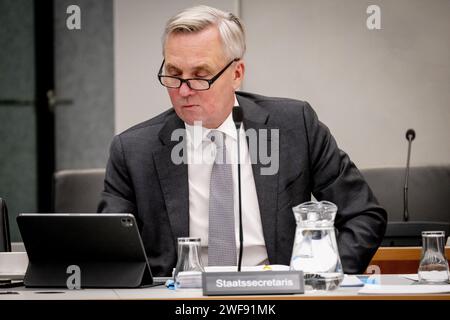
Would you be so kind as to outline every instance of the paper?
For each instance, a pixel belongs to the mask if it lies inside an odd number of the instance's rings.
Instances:
[[[340,286],[341,287],[360,287],[364,286],[364,283],[357,277],[353,275],[344,275],[344,278]]]
[[[177,278],[178,280],[178,287],[181,288],[201,288],[202,286],[202,273],[198,271],[184,271],[179,273]]]
[[[25,276],[25,273],[19,272],[21,273],[0,273],[0,280],[23,280]]]
[[[358,291],[358,294],[394,294],[431,294],[446,293],[450,293],[450,285],[375,285],[371,284],[369,285],[365,285],[362,289]]]
[[[245,272],[246,271],[286,271],[290,270],[290,267],[286,265],[260,265],[256,266],[243,266],[241,267],[241,271]],[[205,272],[233,272],[237,271],[237,266],[207,266],[209,267],[205,267]]]
[[[418,274],[403,274],[398,276],[400,276],[400,277],[408,279],[408,280],[419,281],[418,276]]]

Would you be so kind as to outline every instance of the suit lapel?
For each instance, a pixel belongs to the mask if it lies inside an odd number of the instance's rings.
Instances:
[[[277,216],[276,214],[277,208],[278,173],[271,175],[262,175],[260,170],[264,167],[259,160],[252,158],[252,169],[255,183],[265,242],[266,247],[270,263],[274,263],[277,261],[276,254],[276,244]],[[261,130],[267,130],[269,133],[271,129],[280,129],[267,125],[269,114],[252,101],[241,96],[237,95],[239,105],[243,108],[244,118],[244,126],[245,130],[254,129],[257,133]],[[269,134],[267,144],[269,150],[270,147],[270,136]],[[258,140],[259,147],[259,134],[257,134]],[[272,151],[268,150],[269,154]]]
[[[189,234],[189,201],[188,178],[188,170],[186,162],[182,162],[181,164],[177,164],[172,161],[171,154],[174,147],[185,147],[186,140],[184,123],[173,113],[162,128],[159,135],[162,145],[159,149],[154,152],[153,155],[161,186],[174,239],[181,237],[187,237]],[[172,134],[177,129],[184,133],[181,141],[171,141]]]

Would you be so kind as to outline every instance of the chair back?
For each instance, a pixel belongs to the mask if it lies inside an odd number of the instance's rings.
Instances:
[[[429,166],[411,167],[409,175],[408,202],[409,220],[414,221],[423,221],[450,222],[450,165],[444,165],[440,166]],[[378,168],[364,169],[360,170],[379,202],[387,210],[389,221],[403,221],[403,200],[405,169],[404,167],[388,167],[386,168]]]
[[[4,199],[0,198],[0,252],[10,252],[11,250],[10,232],[9,229],[8,211],[7,209],[6,202]]]
[[[450,233],[450,164],[440,166],[423,166],[410,168],[408,192],[408,203],[409,221],[403,222],[404,202],[404,189],[405,167],[395,167],[362,169],[361,172],[381,205],[385,208],[388,214],[388,223],[386,233],[381,246],[421,246],[421,231],[434,231],[438,230],[445,231],[447,237]]]
[[[54,173],[53,198],[53,211],[59,213],[95,213],[100,200],[101,193],[103,190],[104,183],[105,169],[79,169],[75,170],[65,170]]]

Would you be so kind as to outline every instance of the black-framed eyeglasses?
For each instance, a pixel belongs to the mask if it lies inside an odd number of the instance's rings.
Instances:
[[[189,88],[193,90],[200,91],[208,90],[211,86],[226,70],[232,63],[240,60],[238,57],[230,62],[218,73],[210,79],[192,78],[186,79],[178,78],[180,77],[162,75],[162,71],[165,61],[164,59],[162,63],[158,73],[158,78],[161,84],[166,87],[171,88],[180,88],[183,83],[186,83]]]

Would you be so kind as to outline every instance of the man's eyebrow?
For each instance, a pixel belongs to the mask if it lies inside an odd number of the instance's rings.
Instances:
[[[173,71],[182,73],[181,72],[181,70],[175,66],[171,64],[166,64],[165,68],[167,72],[168,71]]]

